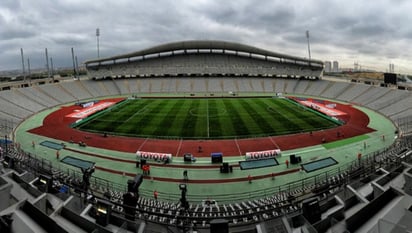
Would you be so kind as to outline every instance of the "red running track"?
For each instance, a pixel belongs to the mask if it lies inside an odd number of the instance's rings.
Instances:
[[[114,136],[102,137],[104,135],[85,132],[70,128],[70,124],[77,119],[65,116],[82,108],[79,106],[63,106],[58,110],[48,115],[44,120],[42,126],[29,130],[29,132],[35,134],[64,141],[84,142],[89,146],[105,149],[131,153],[135,153],[137,150],[154,152],[169,153],[176,155],[181,156],[185,153],[189,152],[198,157],[208,157],[213,152],[221,152],[226,156],[236,156],[243,155],[247,152],[275,149],[288,150],[321,144],[323,140],[330,142],[364,134],[374,131],[373,129],[368,128],[369,118],[366,114],[350,105],[337,103],[335,108],[348,114],[338,117],[346,122],[344,125],[331,129],[307,133],[259,138],[222,140],[166,140],[137,138]],[[107,99],[103,101],[122,101],[121,97],[116,99]],[[200,145],[202,148],[202,152],[197,152]],[[335,103],[330,101],[325,101],[326,103]]]

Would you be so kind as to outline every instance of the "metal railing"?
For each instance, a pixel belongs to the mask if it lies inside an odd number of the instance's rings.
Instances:
[[[361,172],[363,176],[367,175],[374,172],[381,167],[391,166],[393,164],[400,164],[400,162],[410,158],[399,158],[393,155],[401,148],[412,148],[412,137],[404,137],[403,139],[399,139],[392,145],[386,148],[362,156],[360,160],[356,159],[350,162],[343,164],[338,167],[328,170],[322,173],[284,184],[267,188],[259,189],[252,192],[239,192],[227,194],[214,195],[213,198],[223,203],[235,202],[262,198],[273,195],[277,193],[287,192],[291,192],[295,190],[304,190],[310,187],[315,187],[323,183],[333,177],[346,176],[354,172]],[[10,147],[9,154],[16,158],[15,169],[22,171],[30,171],[37,175],[41,173],[47,173],[51,175],[58,175],[67,179],[65,180],[82,180],[82,171],[66,168],[64,169],[54,166],[52,162],[39,156],[32,154]],[[103,192],[110,190],[120,192],[125,192],[127,188],[126,184],[122,184],[94,176],[90,179],[91,188],[98,192]],[[159,193],[163,200],[168,201],[178,201],[180,197],[180,193]],[[188,194],[187,197],[190,202],[199,203],[208,198],[208,195],[200,195]],[[140,188],[139,191],[140,195],[150,199],[153,195],[153,191],[148,189]],[[359,171],[360,167],[363,170]]]

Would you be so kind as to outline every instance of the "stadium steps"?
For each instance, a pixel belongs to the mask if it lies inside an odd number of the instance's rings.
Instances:
[[[120,81],[120,86],[121,84],[122,88],[120,88],[122,92],[120,93],[123,94],[131,94],[129,82],[129,79],[124,79]]]
[[[111,96],[110,92],[109,91],[105,85],[104,86],[103,82],[98,82],[99,85],[98,86],[102,89],[100,90],[104,90],[102,91],[106,93],[107,94],[103,94],[103,92],[101,96]]]
[[[179,78],[178,80],[177,78],[174,83],[175,85],[174,84],[175,89],[174,87],[174,92],[177,92],[175,93],[179,92],[180,82]]]
[[[320,92],[321,93],[318,95],[323,97],[325,92],[333,86],[334,86],[335,82],[329,82],[325,88]]]
[[[234,79],[234,83],[235,89],[236,92],[240,92],[239,84],[238,79]]]
[[[279,84],[282,83],[282,82],[275,78],[276,79],[272,79],[271,83],[273,84],[271,85],[272,87],[271,91],[278,92],[283,92],[283,90],[278,90],[282,88],[278,87],[280,88],[277,87],[282,85]]]
[[[138,79],[136,82],[136,89],[138,93],[141,93],[142,92],[141,88],[142,89],[141,79]]]
[[[248,80],[248,83],[250,88],[252,92],[256,92],[255,91],[253,84],[253,81],[252,80]]]
[[[392,119],[394,115],[395,116],[401,114],[405,112],[407,112],[411,110],[412,108],[411,106],[411,108],[407,108],[403,109],[402,110],[398,112],[394,112],[391,114],[387,115],[388,117]]]
[[[277,86],[278,86],[280,82],[279,83],[277,79],[272,79],[271,83],[272,85],[271,86],[273,91],[277,90]],[[283,91],[278,91],[281,92]]]
[[[48,107],[44,105],[35,101],[35,99],[31,99],[26,96],[17,89],[12,89],[13,93],[15,93],[15,94],[23,97],[28,100],[26,101],[31,101],[37,103],[39,105],[44,107],[44,108]],[[12,102],[5,98],[2,99],[4,99],[10,103],[15,105],[23,109],[32,113],[35,113],[35,111],[29,109],[17,103]]]
[[[0,109],[0,113],[1,113],[7,117],[9,119],[11,116],[11,119],[19,122],[25,118],[26,117],[22,117],[15,114],[10,113],[6,110],[7,111],[3,111],[3,109]]]
[[[119,83],[113,79],[110,80],[113,82],[115,88],[119,94],[122,94],[121,90],[118,85],[117,83]]]
[[[207,77],[205,80],[205,86],[206,92],[210,92],[209,89],[209,80]]]
[[[372,96],[372,98],[369,98],[369,101],[364,101],[363,104],[364,105],[368,106],[373,105],[373,102],[377,101],[382,98],[384,98],[384,96],[388,94],[391,90],[389,90],[385,88],[386,89],[383,89]]]
[[[295,84],[292,89],[292,93],[296,93],[296,90],[300,83],[300,79],[298,79],[295,83]]]
[[[283,87],[281,87],[282,91],[282,93],[286,93],[288,88],[288,85],[291,83],[288,81],[284,81],[283,83]]]
[[[168,85],[166,82],[167,91],[168,93],[177,92],[179,89],[179,83],[180,79],[167,79],[163,81],[168,82]]]
[[[47,108],[48,106],[46,105],[34,98],[31,98],[21,91],[21,89],[13,89],[14,92],[18,95],[23,96],[23,97],[36,103],[41,106],[43,106],[43,108]]]
[[[73,93],[69,91],[65,88],[59,83],[57,86],[57,87],[70,96],[75,100],[79,100]]]
[[[5,98],[4,96],[0,95],[0,99],[4,100],[3,101],[8,103],[12,105],[22,109],[31,113],[35,113],[33,111],[27,108],[25,108],[25,107],[11,101],[10,100],[9,98]]]
[[[309,82],[307,86],[302,94],[307,94],[307,91],[310,90],[310,89],[314,82]]]
[[[194,85],[194,80],[192,77],[190,80],[189,86],[190,84],[190,88],[189,92],[192,93],[194,92],[194,88],[195,84]]]
[[[38,86],[36,85],[32,86],[34,87],[34,89],[46,96],[51,99],[58,103],[61,103],[61,101],[60,101],[53,96],[48,93]]]
[[[355,85],[356,84],[352,83],[350,84],[345,88],[338,93],[335,97],[335,99],[342,100],[341,96],[348,91],[354,87]]]
[[[371,85],[371,86],[362,92],[355,96],[351,99],[350,98],[350,102],[352,102],[356,99],[357,99],[361,96],[365,94],[374,88],[375,87]]]
[[[95,96],[91,93],[89,89],[87,89],[82,81],[78,80],[77,82],[76,80],[76,83],[79,87],[80,88],[84,90],[92,97],[97,97]]]
[[[334,94],[333,99],[338,99],[337,97],[341,95],[341,94],[346,92],[347,91],[349,87],[351,87],[352,84],[348,84],[345,88],[344,86],[341,90],[339,90],[335,93]]]
[[[309,84],[309,81],[307,80],[300,80],[300,78],[297,82],[297,84],[293,91],[293,93],[302,94],[304,94],[305,89],[306,89]]]
[[[390,98],[385,102],[377,104],[376,109],[377,110],[379,111],[391,105],[395,104],[404,99],[410,96],[411,95],[407,92],[401,94],[395,98]],[[388,91],[387,95],[389,93]],[[396,91],[395,89],[394,91]]]
[[[265,89],[265,85],[264,80],[260,80],[260,82],[259,82],[262,90],[264,91]]]

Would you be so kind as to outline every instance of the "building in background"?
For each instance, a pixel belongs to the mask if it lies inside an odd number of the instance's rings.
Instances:
[[[333,61],[332,73],[333,72],[339,72],[339,65],[338,61]]]
[[[394,65],[395,64],[391,63],[389,65],[389,73],[395,73],[394,69]]]
[[[327,72],[331,72],[332,70],[332,65],[330,61],[325,61],[324,64],[325,66],[324,71]]]

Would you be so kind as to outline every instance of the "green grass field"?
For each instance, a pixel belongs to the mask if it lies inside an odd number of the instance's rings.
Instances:
[[[139,137],[205,139],[258,137],[272,135],[280,135],[313,131],[335,127],[336,123],[286,99],[285,98],[228,98],[182,99],[176,98],[164,99],[148,98],[129,100],[125,103],[113,107],[84,121],[76,127],[81,130],[100,133],[107,132],[111,134]]]

